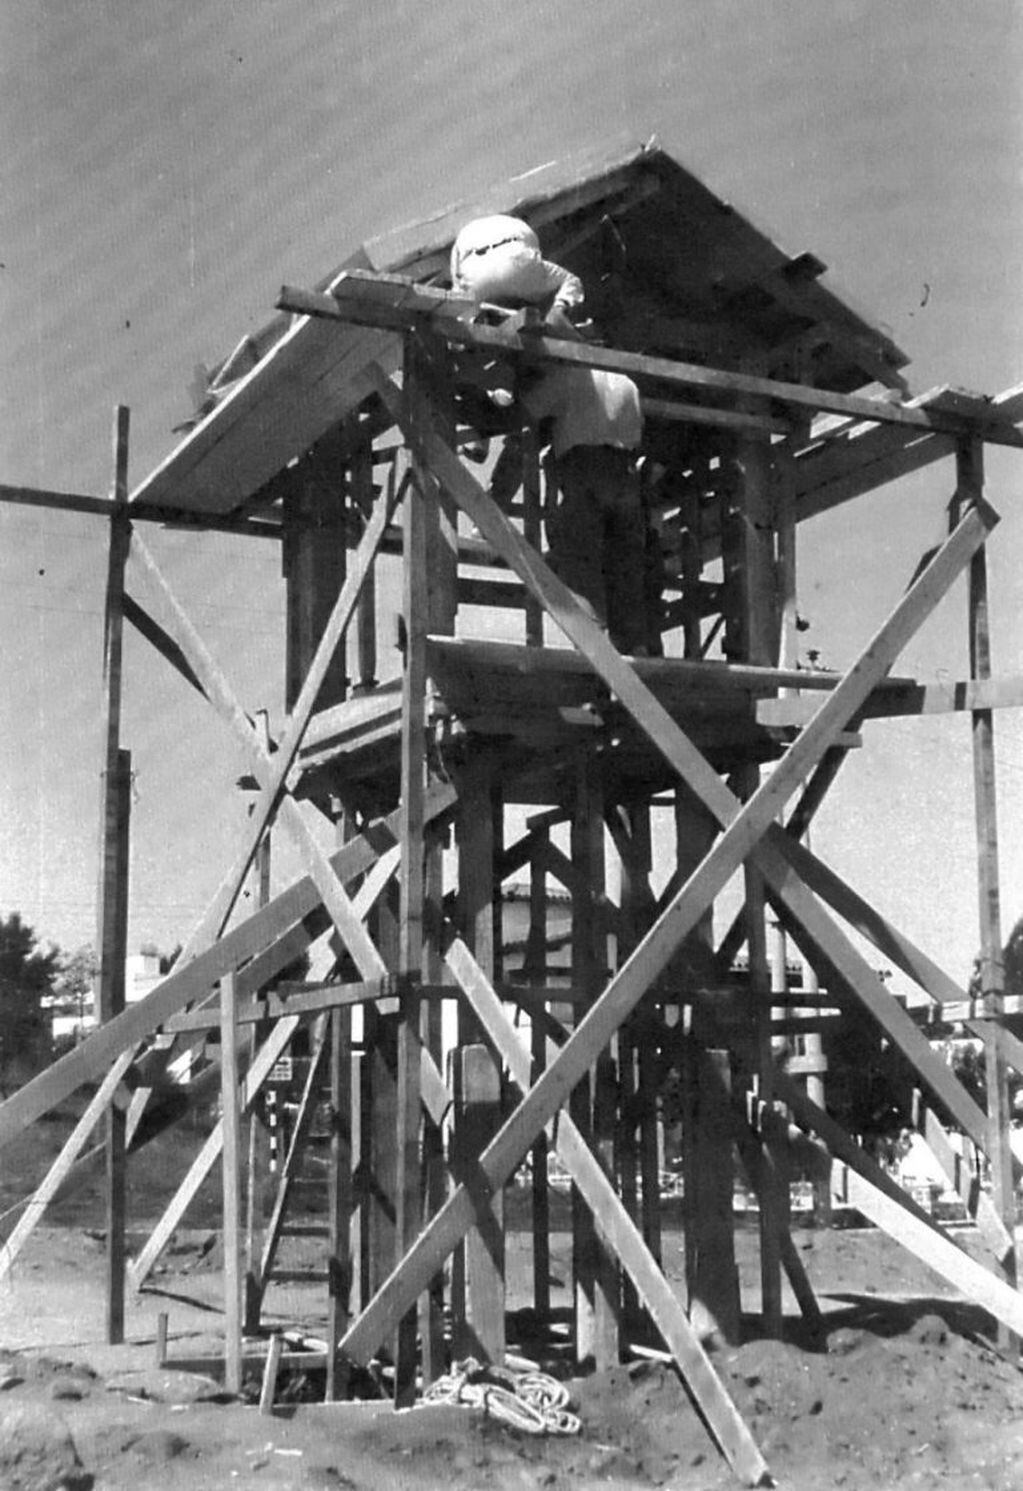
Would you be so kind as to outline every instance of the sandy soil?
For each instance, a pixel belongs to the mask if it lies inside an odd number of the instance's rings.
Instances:
[[[653,1485],[698,1491],[735,1484],[692,1408],[672,1367],[644,1358],[569,1384],[583,1426],[579,1438],[536,1438],[516,1433],[475,1410],[447,1406],[395,1414],[386,1403],[279,1405],[270,1418],[248,1403],[225,1400],[214,1380],[155,1367],[156,1317],[169,1313],[171,1359],[217,1352],[221,1339],[217,1248],[205,1230],[182,1235],[145,1292],[129,1301],[125,1347],[104,1345],[103,1251],[100,1236],[66,1226],[41,1229],[0,1289],[0,1485],[9,1491],[63,1484],[104,1491],[240,1488],[421,1488],[425,1491],[529,1491],[540,1488],[614,1491]],[[835,1487],[1016,1488],[1023,1484],[1023,1375],[992,1348],[991,1322],[875,1231],[805,1230],[795,1237],[827,1317],[827,1340],[811,1350],[790,1300],[786,1342],[758,1339],[756,1315],[748,1315],[746,1344],[716,1352],[716,1363],[779,1483],[798,1491]],[[315,1290],[297,1287],[272,1297],[270,1322],[316,1329],[322,1304]],[[510,1302],[526,1301],[528,1239],[513,1238],[509,1259]],[[745,1306],[756,1311],[754,1235],[739,1233]],[[556,1237],[552,1267],[557,1299],[568,1277],[567,1238]],[[668,1232],[664,1251],[669,1276],[681,1273],[679,1238]]]

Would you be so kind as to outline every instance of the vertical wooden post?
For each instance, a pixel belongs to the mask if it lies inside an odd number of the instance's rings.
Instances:
[[[440,835],[432,830],[427,834],[424,879],[424,926],[423,975],[426,982],[435,986],[442,982],[443,848]],[[427,1385],[446,1373],[444,1305],[444,1273],[441,1269],[420,1301],[419,1320],[423,1383]],[[430,1218],[439,1210],[445,1198],[447,1174],[444,1151],[444,1137],[441,1127],[423,1115],[423,1196],[425,1215]],[[423,1000],[420,1016],[420,1034],[424,1045],[440,1070],[443,1064],[443,1004],[438,997]]]
[[[980,987],[988,1018],[983,1023],[988,1122],[987,1130],[992,1202],[1011,1239],[1014,1235],[1015,1209],[1010,1137],[1011,1121],[1007,1063],[998,1038],[1004,1015],[1004,974],[1002,951],[993,715],[991,710],[973,710],[972,721],[975,815],[978,852],[978,882],[980,937]],[[991,677],[990,630],[986,551],[982,546],[971,559],[968,582],[969,654],[971,679],[985,680]],[[968,504],[983,500],[983,443],[978,439],[964,439],[957,448],[956,519]],[[1016,1284],[1017,1262],[1014,1246],[998,1261],[1008,1282]],[[999,1340],[1004,1349],[1018,1349],[1018,1340],[1003,1326],[999,1326]]]
[[[345,435],[341,430],[325,435],[291,472],[283,503],[285,536],[282,553],[286,591],[286,657],[285,704],[289,710],[295,703],[345,577],[347,561],[343,517],[343,463],[345,452]],[[339,647],[319,693],[318,708],[337,702],[346,695],[345,650]]]
[[[241,1111],[239,1079],[236,975],[229,973],[220,983],[221,1094],[223,1137],[222,1172],[223,1194],[223,1260],[225,1345],[224,1350],[225,1386],[228,1393],[239,1393],[242,1385],[242,1332],[243,1310],[241,1230],[241,1178],[240,1123]]]
[[[488,979],[493,977],[495,955],[493,818],[490,773],[483,770],[467,773],[460,784],[458,825],[459,877],[459,911],[466,942]],[[467,1342],[469,1352],[485,1349],[491,1359],[501,1361],[504,1351],[504,1277],[503,1192],[490,1198],[495,1225],[488,1222],[486,1234],[474,1227],[466,1236],[452,1283],[453,1309],[465,1308],[464,1325],[455,1320],[455,1355],[466,1354],[460,1348]],[[499,1108],[490,1094],[500,1089],[496,1066],[492,1080],[483,1076],[482,1066],[494,1059],[485,1051],[467,1068],[456,1062],[456,1099],[458,1106],[456,1148],[459,1164],[471,1168],[499,1125]],[[459,1005],[458,1047],[481,1046],[482,1031],[477,1021]],[[473,1315],[474,1302],[486,1302],[484,1319],[478,1321]],[[461,1082],[471,1070],[476,1092],[466,1092]],[[488,1341],[481,1339],[481,1329],[495,1332]],[[501,1302],[498,1310],[490,1306],[494,1300]]]
[[[400,1261],[417,1237],[421,1221],[420,1118],[420,1065],[419,996],[411,981],[420,977],[423,951],[425,732],[426,656],[425,641],[428,618],[428,565],[426,508],[434,496],[433,486],[418,470],[404,502],[403,605],[406,626],[402,694],[400,835],[402,866],[399,941],[399,970],[404,977],[398,1035],[396,1234],[396,1263]],[[409,1310],[399,1324],[395,1355],[394,1401],[397,1407],[411,1406],[415,1399],[417,1311]],[[406,347],[405,386],[415,422],[426,424],[431,414],[417,380],[414,354]]]
[[[548,1145],[546,1132],[541,1130],[531,1150],[532,1258],[534,1307],[540,1324],[550,1319],[550,1213],[548,1175]],[[548,827],[534,831],[530,860],[530,896],[529,927],[523,971],[527,981],[540,985],[547,983],[547,907],[546,858],[550,837]],[[541,1020],[533,1015],[531,1022],[532,1077],[535,1082],[546,1067],[546,1034]]]
[[[606,977],[606,941],[596,916],[596,901],[604,892],[605,870],[602,785],[595,759],[586,753],[577,762],[571,836],[572,861],[579,873],[579,890],[573,898],[572,947],[573,983],[585,990],[588,1002],[595,998]],[[619,1359],[620,1275],[586,1205],[573,1185],[572,1189],[573,1253],[576,1352],[579,1362],[591,1357],[599,1368],[609,1367]],[[594,1070],[579,1084],[570,1097],[570,1113],[583,1132],[592,1131],[607,1161],[612,1163],[613,1116],[617,1087],[604,1062],[602,1070]]]
[[[524,511],[523,520],[523,534],[527,542],[539,552],[541,547],[541,477],[538,442],[535,426],[526,423],[522,433],[522,486]],[[525,633],[527,646],[543,646],[543,611],[539,602],[528,592],[525,604]]]
[[[100,803],[100,863],[97,905],[97,1000],[100,1021],[108,1021],[124,1009],[128,884],[128,819],[130,800],[130,756],[119,747],[122,700],[124,578],[131,536],[127,502],[129,410],[122,405],[115,410],[113,500],[116,505],[111,520],[104,618],[102,753],[103,757]],[[106,1285],[106,1326],[108,1343],[119,1344],[124,1337],[125,1197],[125,1115],[115,1100],[108,1109],[106,1139],[107,1276]]]
[[[489,1215],[467,1235],[465,1267],[465,1321],[463,1342],[457,1354],[469,1353],[485,1361],[501,1364],[505,1350],[505,1320],[503,1195],[494,1196]],[[474,1044],[457,1051],[461,1069],[459,1087],[461,1095],[459,1154],[467,1177],[471,1176],[479,1156],[500,1125],[500,1072],[487,1046]]]
[[[376,566],[375,562],[367,572],[359,594],[354,627],[354,675],[356,680],[352,690],[355,695],[369,693],[376,686],[377,654],[376,609]],[[351,510],[368,515],[374,500],[372,448],[369,441],[358,428],[357,422],[353,421],[351,431],[353,441],[349,469],[349,492]],[[387,474],[391,495],[396,481],[396,469],[393,461]]]
[[[262,1291],[258,1274],[263,1242],[263,1225],[265,1218],[265,1190],[267,1178],[267,1141],[257,1104],[253,1103],[242,1118],[242,1147],[247,1153],[245,1169],[244,1294],[244,1321],[246,1333],[256,1335],[259,1330],[262,1305]],[[265,907],[270,900],[271,870],[271,833],[268,828],[259,843],[250,873],[252,901],[257,910]],[[255,711],[255,721],[262,745],[268,752],[270,740],[268,712],[263,709]],[[248,1037],[248,1054],[250,1064],[260,1043],[258,1025],[251,1025]]]
[[[781,1179],[776,1170],[767,1132],[774,1099],[771,1036],[770,975],[766,937],[764,885],[760,873],[748,863],[745,872],[746,891],[745,904],[748,956],[748,975],[756,1028],[756,1093],[760,1115],[765,1121],[760,1127],[763,1155],[759,1218],[762,1309],[764,1329],[769,1336],[780,1337],[782,1332],[781,1237],[788,1198],[780,1196]],[[753,783],[748,782],[747,793],[754,790]],[[754,766],[746,773],[758,774]]]
[[[732,1345],[741,1339],[740,1293],[734,1246],[731,1086],[730,1058],[727,1050],[704,1048],[690,1037],[683,1042],[681,1054],[685,1100],[684,1127],[689,1135],[685,1152],[686,1271],[689,1317],[700,1337],[717,1336]]]
[[[328,1207],[328,1311],[325,1401],[332,1402],[343,1396],[346,1385],[341,1361],[336,1348],[351,1318],[352,1257],[351,1251],[352,1177],[352,1139],[351,1130],[352,1096],[351,1010],[341,1006],[330,1013],[329,1053],[330,1109],[331,1120]]]

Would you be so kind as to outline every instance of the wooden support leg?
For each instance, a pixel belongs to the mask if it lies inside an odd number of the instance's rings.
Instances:
[[[237,993],[235,976],[229,973],[220,985],[221,1090],[223,1141],[222,1175],[223,1185],[223,1278],[224,1284],[225,1386],[228,1393],[239,1394],[242,1384],[242,1323],[243,1317],[242,1272],[241,1203],[240,1103],[238,1058]]]
[[[750,988],[753,999],[756,1024],[756,1095],[760,1113],[769,1115],[773,1101],[773,1058],[771,1044],[770,977],[766,942],[765,905],[762,877],[754,867],[746,866],[746,917]],[[763,1326],[768,1335],[780,1338],[782,1333],[781,1242],[788,1210],[787,1183],[779,1172],[765,1132],[759,1218],[761,1287]]]
[[[991,710],[975,710],[972,715],[975,817],[978,852],[978,885],[980,932],[980,988],[993,1018],[982,1023],[987,1099],[987,1147],[991,1170],[991,1200],[1010,1238],[1014,1238],[1015,1208],[1010,1130],[1012,1117],[1008,1081],[1008,1066],[999,1038],[999,1026],[1004,1016],[1004,972],[1002,961],[1000,895],[993,714]],[[974,554],[969,569],[968,602],[970,677],[983,681],[991,677],[990,632],[986,552],[983,547]],[[981,500],[983,491],[983,443],[977,439],[962,442],[957,452],[957,486],[954,517],[969,502]],[[1000,1259],[1005,1280],[1014,1286],[1018,1275],[1015,1244]],[[1019,1339],[1000,1326],[999,1345],[1018,1354]]]
[[[494,910],[494,824],[490,773],[470,773],[461,784],[458,823],[459,874],[459,911],[467,942],[481,966],[492,977],[496,957]],[[453,1309],[464,1308],[465,1318],[461,1326],[456,1318],[455,1356],[460,1355],[458,1340],[484,1340],[497,1361],[504,1353],[504,1240],[488,1223],[485,1233],[475,1227],[467,1236],[462,1260],[453,1273]],[[490,1125],[499,1114],[499,1074],[495,1065],[491,1079],[484,1078],[482,1068],[493,1059],[481,1041],[480,1024],[461,1001],[459,1005],[459,1047],[476,1047],[478,1052],[469,1065],[461,1064],[457,1072],[460,1082],[472,1074],[475,1092],[462,1091],[456,1098],[456,1124],[462,1127],[456,1145],[459,1165],[473,1167],[499,1124]],[[481,1323],[472,1318],[474,1303],[485,1311]],[[502,1198],[499,1194],[492,1199],[500,1216]],[[496,1333],[496,1315],[500,1315],[500,1339]],[[500,1300],[499,1310],[492,1302],[495,1294]],[[461,1301],[458,1297],[459,1285],[464,1291]]]
[[[490,1198],[489,1210],[466,1238],[465,1263],[465,1314],[464,1333],[455,1350],[456,1356],[473,1355],[484,1361],[502,1363],[505,1350],[505,1317],[503,1195],[499,1193]],[[465,1175],[471,1175],[478,1157],[500,1126],[500,1075],[487,1046],[475,1045],[460,1050],[462,1103],[459,1152]]]
[[[115,410],[113,495],[116,506],[111,519],[104,620],[103,685],[103,760],[100,810],[101,832],[99,881],[97,902],[98,1008],[100,1023],[107,1024],[124,1010],[128,885],[128,824],[130,808],[130,755],[120,748],[122,692],[125,569],[132,537],[127,504],[129,411],[121,405]],[[112,1345],[123,1341],[124,1324],[125,1226],[125,1117],[122,1109],[114,1103],[108,1109],[106,1124],[106,1182],[107,1258],[106,1323],[107,1339]]]
[[[402,683],[400,839],[402,863],[398,963],[400,972],[412,978],[421,976],[423,949],[423,918],[425,854],[423,805],[426,780],[426,724],[425,720],[426,674],[425,640],[428,623],[428,505],[433,493],[414,480],[404,504],[403,601],[406,630]],[[411,982],[402,989],[397,1046],[396,1264],[418,1236],[422,1217],[420,1046],[420,1003]],[[394,1406],[410,1407],[416,1399],[417,1309],[407,1311],[399,1323],[395,1353]],[[410,398],[416,393],[415,361],[406,359],[406,388]],[[423,399],[413,399],[417,419],[428,420],[431,414]]]
[[[443,909],[443,848],[435,832],[427,837],[424,885],[424,898],[427,913],[423,968],[424,979],[431,984],[440,984],[444,967],[439,943]],[[419,1318],[423,1384],[428,1385],[447,1371],[444,1326],[444,1275],[442,1269],[434,1277],[420,1301]],[[423,1133],[423,1206],[426,1217],[433,1216],[443,1203],[447,1179],[442,1127],[431,1119],[425,1117]],[[423,1001],[420,1017],[420,1034],[425,1049],[440,1069],[443,1061],[442,1004],[437,998]]]
[[[541,1131],[531,1149],[531,1167],[533,1300],[538,1323],[542,1326],[550,1317],[550,1213],[548,1175],[548,1145],[546,1131]],[[539,984],[547,981],[547,901],[545,857],[550,845],[549,830],[539,830],[534,834],[530,860],[530,920],[523,972],[526,979]],[[542,1022],[534,1017],[531,1023],[531,1053],[535,1081],[545,1064],[546,1042]]]
[[[352,1103],[351,1010],[340,1008],[330,1014],[329,1053],[331,1130],[328,1211],[328,1291],[327,1360],[325,1401],[336,1401],[345,1395],[345,1373],[336,1346],[349,1322],[352,1275],[351,1237],[352,1191],[352,1146],[351,1123]]]
[[[684,1125],[689,1134],[685,1152],[686,1271],[689,1319],[700,1338],[715,1337],[735,1345],[741,1338],[741,1313],[738,1271],[735,1260],[733,1205],[732,1127],[730,1104],[731,1076],[729,1054],[724,1050],[708,1050],[689,1039],[683,1049],[685,1107]]]

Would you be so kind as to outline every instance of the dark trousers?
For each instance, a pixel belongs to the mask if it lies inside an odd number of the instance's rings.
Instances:
[[[556,508],[545,518],[550,565],[562,581],[587,603],[620,651],[630,654],[647,643],[645,591],[645,525],[639,483],[632,452],[610,446],[575,446],[555,461],[560,496]]]

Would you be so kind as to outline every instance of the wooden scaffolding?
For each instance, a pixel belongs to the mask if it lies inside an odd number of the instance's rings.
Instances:
[[[196,428],[128,500],[126,415],[120,414],[113,499],[2,488],[4,499],[97,513],[109,519],[98,1029],[0,1107],[0,1145],[86,1083],[96,1089],[64,1150],[4,1244],[0,1272],[9,1268],[56,1189],[83,1164],[95,1125],[106,1121],[110,1340],[122,1339],[125,1284],[140,1288],[215,1162],[222,1158],[226,1382],[236,1388],[288,1236],[316,1233],[324,1278],[327,1396],[343,1397],[351,1370],[386,1352],[399,1406],[461,1355],[504,1356],[504,1189],[529,1165],[536,1329],[549,1322],[549,1156],[572,1181],[574,1358],[606,1366],[641,1336],[670,1352],[713,1438],[745,1484],[760,1484],[768,1468],[704,1349],[710,1333],[735,1341],[741,1325],[732,1214],[732,1146],[758,1198],[763,1325],[781,1331],[783,1275],[811,1325],[820,1312],[790,1235],[788,1166],[796,1129],[846,1167],[854,1206],[992,1312],[1009,1339],[1023,1334],[1023,1306],[1015,1290],[1014,1170],[1006,1081],[1023,1048],[1004,1022],[992,728],[995,708],[1023,703],[1023,680],[991,678],[984,547],[997,519],[983,495],[984,443],[1019,446],[1023,394],[907,396],[901,352],[822,286],[820,260],[785,255],[655,146],[613,163],[559,166],[421,230],[367,246],[317,291],[283,290],[280,319],[236,350],[215,376]],[[542,557],[545,474],[534,429],[513,420],[492,439],[503,479],[465,457],[481,436],[480,368],[514,369],[525,360],[620,370],[640,385],[646,422],[645,489],[662,568],[661,657],[623,658]],[[868,719],[965,710],[974,725],[982,993],[973,997],[809,849],[806,830]],[[120,740],[121,632],[127,620],[222,717],[245,760],[250,811],[223,884],[171,973],[142,1002],[124,1007],[129,757]],[[799,666],[796,537],[804,520],[935,462],[952,463],[948,535],[843,674]],[[287,589],[286,717],[274,731],[246,710],[141,536],[148,521],[280,541]],[[914,1072],[919,1125],[989,1246],[989,1267],[976,1264],[825,1110],[819,1038],[829,1008],[865,1012]],[[520,314],[482,324],[444,282],[448,247],[461,220],[496,209],[528,218],[550,255],[581,275],[602,341],[560,341]],[[125,1168],[147,1107],[173,1080],[197,1097],[219,1084],[222,1117],[162,1220],[134,1259],[125,1259]],[[984,1043],[990,1105],[979,1108],[849,934],[853,931]],[[937,687],[891,673],[905,646],[960,576],[967,579],[970,677]],[[662,1271],[658,1103],[670,1081],[681,1091],[687,1289],[680,1299]],[[252,1113],[283,1057],[303,1053],[270,1216],[255,1225]],[[305,877],[238,917],[235,906],[272,828],[298,850]],[[303,1154],[319,1132],[323,1199],[315,1226],[296,1218]],[[400,571],[398,646],[378,647],[379,595]],[[989,1160],[990,1195],[957,1163],[949,1121]],[[528,882],[526,935],[507,936],[501,887]],[[567,892],[569,960],[558,958],[549,922],[551,882]],[[778,928],[828,993],[790,990]],[[723,932],[712,914],[733,877],[742,876],[741,908]],[[779,1036],[809,1035],[808,1055],[784,1059]]]

